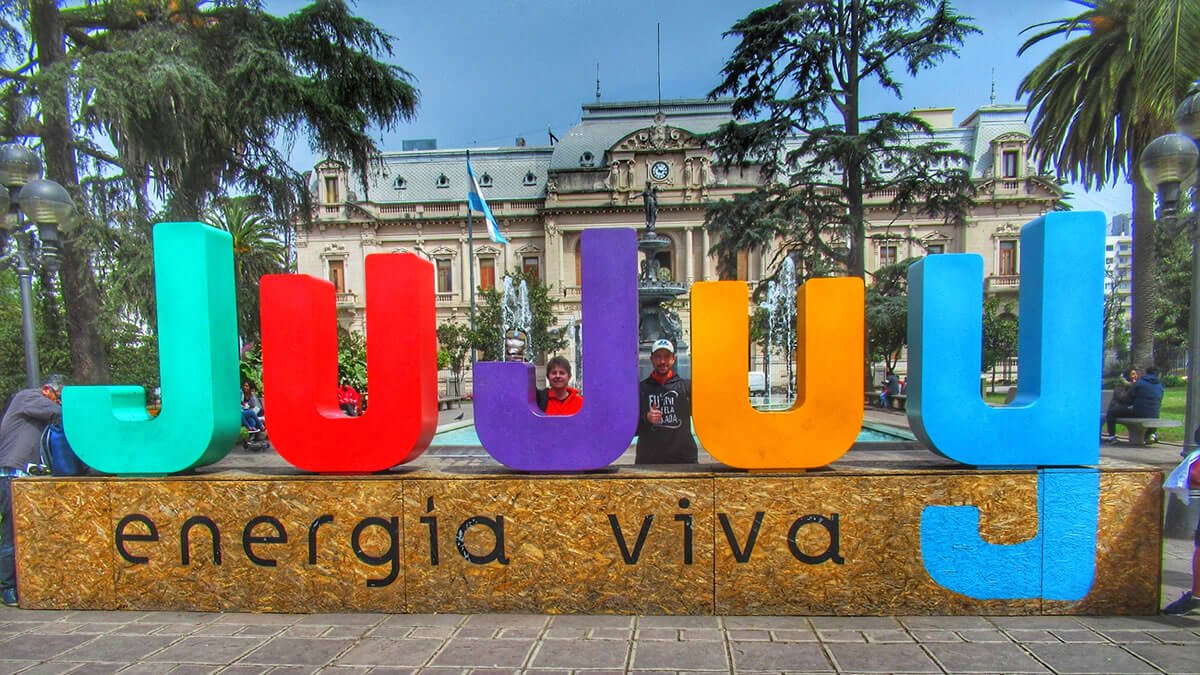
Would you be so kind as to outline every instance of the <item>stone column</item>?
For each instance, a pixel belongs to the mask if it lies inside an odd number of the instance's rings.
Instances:
[[[694,263],[695,256],[693,238],[693,226],[687,226],[684,230],[685,239],[686,263],[686,277],[685,282],[689,287],[695,280],[695,267]]]

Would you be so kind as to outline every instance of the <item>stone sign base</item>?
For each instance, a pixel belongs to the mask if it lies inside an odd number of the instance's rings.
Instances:
[[[1158,611],[1161,550],[1161,473],[1145,467],[1106,464],[1099,470],[1100,494],[1094,580],[1087,595],[1078,601],[972,598],[941,586],[930,576],[922,556],[921,512],[930,505],[975,505],[980,509],[980,536],[990,544],[1014,544],[1038,535],[1038,481],[1036,472],[869,468],[792,473],[751,474],[709,466],[676,473],[623,468],[591,475],[516,475],[498,470],[457,474],[415,469],[359,477],[265,476],[234,473],[158,478],[26,478],[13,481],[20,598],[23,608],[299,612],[475,613],[479,612],[826,615],[1001,614],[1152,614]]]

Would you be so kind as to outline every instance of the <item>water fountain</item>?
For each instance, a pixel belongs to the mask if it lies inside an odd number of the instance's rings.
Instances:
[[[674,310],[664,304],[685,293],[685,285],[671,278],[670,270],[663,268],[657,259],[657,254],[667,249],[671,243],[670,238],[657,234],[655,228],[657,200],[655,192],[649,186],[642,196],[646,201],[646,227],[639,236],[637,244],[642,256],[638,281],[639,319],[639,376],[644,378],[650,373],[650,366],[648,357],[650,345],[658,339],[670,339],[676,346],[676,360],[675,371],[683,377],[688,377],[690,370],[690,355],[687,344],[683,341],[681,321]]]
[[[526,281],[522,279],[515,288],[510,277],[504,276],[501,305],[501,329],[502,337],[501,352],[504,361],[530,361],[535,353],[532,343],[532,312],[530,308],[528,288]]]
[[[786,387],[786,398],[783,405],[790,405],[795,399],[795,379],[793,369],[796,341],[797,292],[794,261],[789,257],[784,259],[776,280],[768,283],[765,301],[759,304],[767,313],[767,359],[766,368],[768,385],[764,408],[771,408],[773,393],[770,385],[771,377],[771,361],[775,347],[781,348],[785,359]]]

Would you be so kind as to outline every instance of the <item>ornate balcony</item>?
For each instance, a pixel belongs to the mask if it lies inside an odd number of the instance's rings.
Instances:
[[[987,292],[1013,292],[1019,290],[1020,279],[1019,275],[993,275],[987,278]]]
[[[356,305],[357,299],[357,294],[351,291],[352,292],[336,292],[336,306],[339,308],[347,307],[352,308]]]

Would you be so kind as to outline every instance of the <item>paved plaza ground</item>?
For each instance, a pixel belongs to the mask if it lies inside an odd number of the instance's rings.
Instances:
[[[454,673],[786,672],[803,673],[1200,673],[1200,617],[826,617],[449,615],[326,614],[308,615],[19,610],[0,607],[0,673]],[[1167,538],[1163,547],[1163,603],[1173,600],[1190,582],[1191,539]],[[1116,444],[1102,446],[1103,457],[1141,462],[1168,469],[1178,461],[1179,448],[1166,445],[1144,448]],[[274,452],[250,453],[239,449],[222,462],[229,470],[284,465]],[[427,461],[470,464],[489,460],[454,449],[431,453]],[[903,414],[868,409],[868,422],[907,427]],[[447,425],[472,418],[468,406],[440,414]],[[883,446],[876,452],[892,455],[918,450]]]

